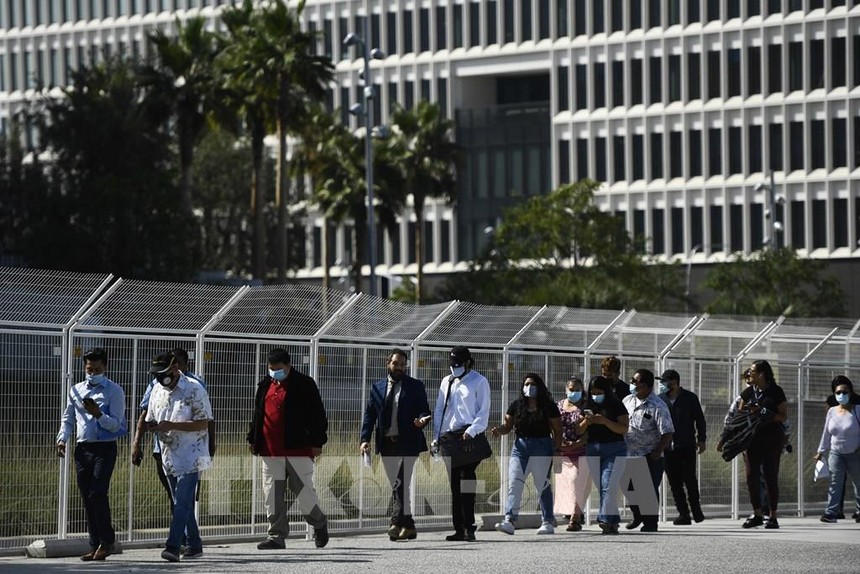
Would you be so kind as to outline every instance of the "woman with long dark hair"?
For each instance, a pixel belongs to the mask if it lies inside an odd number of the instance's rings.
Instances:
[[[783,424],[787,419],[787,401],[784,391],[776,382],[771,364],[764,360],[755,360],[749,370],[752,384],[742,392],[739,410],[746,410],[761,418],[761,424],[744,456],[746,470],[748,491],[753,513],[743,524],[743,528],[750,528],[762,525],[769,529],[778,529],[777,512],[779,497],[779,487],[778,480],[780,459],[785,441],[785,433]],[[770,507],[770,514],[766,522],[762,513],[762,501],[760,485],[762,474]]]
[[[829,453],[827,460],[830,472],[830,479],[827,508],[820,520],[826,523],[835,523],[842,511],[845,490],[846,478],[850,477],[853,484],[855,495],[855,520],[860,523],[860,457],[860,406],[851,402],[854,395],[853,385],[847,377],[840,376],[834,379],[834,397],[837,404],[828,410],[815,460],[820,460],[824,455]]]
[[[554,534],[553,496],[550,477],[553,455],[561,450],[562,432],[559,411],[542,378],[533,372],[524,376],[521,395],[511,403],[505,415],[504,424],[491,429],[492,436],[497,437],[515,430],[517,437],[513,444],[509,465],[509,483],[504,520],[495,525],[496,530],[509,534],[514,534],[516,521],[519,513],[523,490],[527,474],[531,474],[539,495],[542,523],[536,534]]]

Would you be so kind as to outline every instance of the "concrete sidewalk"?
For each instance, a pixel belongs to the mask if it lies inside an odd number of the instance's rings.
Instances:
[[[567,533],[561,526],[553,536],[535,536],[533,528],[519,530],[512,536],[492,531],[477,532],[478,542],[446,542],[443,537],[451,531],[420,532],[417,541],[392,542],[383,534],[343,537],[333,536],[326,549],[315,549],[312,541],[290,540],[285,551],[257,551],[255,542],[206,545],[201,559],[171,564],[160,559],[160,548],[131,548],[100,563],[83,563],[77,558],[36,559],[21,557],[0,558],[0,573],[78,573],[88,571],[104,573],[143,573],[167,571],[187,571],[221,573],[299,573],[328,574],[426,572],[445,574],[450,572],[479,573],[584,572],[588,574],[620,574],[693,572],[697,574],[756,573],[860,573],[860,524],[846,519],[835,525],[821,524],[817,518],[785,518],[780,518],[780,530],[742,530],[740,520],[715,519],[684,527],[662,522],[657,534],[623,531],[619,536],[602,535],[595,523],[578,533]]]

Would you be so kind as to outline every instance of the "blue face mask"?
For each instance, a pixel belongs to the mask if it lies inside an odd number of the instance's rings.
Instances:
[[[282,381],[286,379],[287,375],[286,371],[283,369],[273,370],[269,369],[269,376],[274,379],[278,381]]]
[[[573,391],[567,393],[567,397],[570,402],[575,403],[580,401],[582,397],[582,392],[580,391]]]
[[[636,384],[634,383],[630,383],[629,386],[629,390],[630,394],[634,395],[637,393]]]
[[[658,386],[658,390],[659,394],[667,394],[670,390],[668,386],[665,384],[661,382]]]
[[[106,378],[104,374],[88,374],[84,377],[89,384],[94,385],[103,383]]]
[[[538,387],[534,385],[525,385],[523,388],[523,396],[530,398],[535,398],[538,393]]]
[[[463,366],[451,366],[450,371],[453,377],[458,378],[462,377],[465,372],[465,367]]]
[[[596,395],[592,394],[592,400],[597,404],[601,404],[603,403],[605,399],[605,395],[601,394],[602,395]]]
[[[836,393],[835,396],[836,399],[839,404],[844,406],[849,404],[851,396],[847,393]]]

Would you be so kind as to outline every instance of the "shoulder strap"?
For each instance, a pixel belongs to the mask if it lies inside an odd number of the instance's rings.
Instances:
[[[442,431],[442,426],[444,422],[444,418],[447,408],[452,384],[454,377],[453,375],[448,375],[448,385],[445,397],[445,401],[442,413],[440,417],[438,431],[436,439],[438,440],[440,438]]]

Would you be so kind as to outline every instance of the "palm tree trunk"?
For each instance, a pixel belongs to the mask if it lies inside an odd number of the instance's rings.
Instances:
[[[353,253],[352,278],[353,283],[356,292],[363,292],[362,269],[365,258],[365,250],[367,231],[367,226],[366,219],[362,218],[357,218],[354,223],[353,230]]]
[[[423,218],[424,206],[424,197],[419,197],[413,194],[414,203],[414,211],[416,218],[414,235],[415,241],[416,278],[416,285],[415,292],[416,304],[420,304],[423,296],[423,275],[424,253],[423,242],[424,244],[424,222]]]
[[[322,289],[326,290],[329,288],[330,284],[329,249],[328,250],[329,234],[329,223],[327,217],[323,217],[323,223],[321,233],[321,261],[323,269]]]
[[[251,127],[253,167],[251,187],[251,208],[254,224],[254,279],[265,280],[266,270],[265,225],[264,209],[265,201],[263,195],[262,175],[264,136],[264,128],[262,118],[252,116],[249,120]]]
[[[287,219],[287,203],[288,199],[286,153],[286,123],[284,117],[279,117],[277,124],[277,130],[278,144],[277,148],[278,158],[276,172],[277,239],[277,255],[278,259],[277,278],[279,283],[285,282],[288,262]]]

